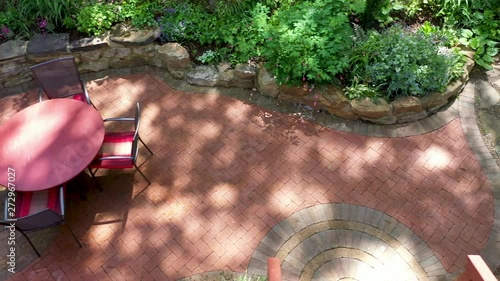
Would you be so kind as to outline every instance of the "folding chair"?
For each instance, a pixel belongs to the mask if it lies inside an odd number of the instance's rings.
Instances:
[[[95,174],[98,169],[125,169],[135,167],[140,174],[144,177],[149,185],[151,183],[138,167],[136,164],[138,153],[138,143],[139,141],[144,145],[151,155],[155,154],[151,150],[142,140],[139,135],[140,119],[141,110],[139,102],[137,102],[135,116],[134,118],[129,117],[111,118],[104,119],[104,122],[114,121],[123,122],[134,122],[134,131],[120,132],[106,132],[102,146],[95,159],[89,165],[88,169],[92,177],[102,191],[100,183],[96,179]]]
[[[41,86],[38,92],[39,96],[39,100],[41,103],[43,93],[45,93],[48,99],[64,98],[71,97],[76,100],[79,100],[95,107],[91,101],[84,82],[81,77],[77,68],[74,57],[65,57],[45,62],[31,67],[30,68],[35,78]]]
[[[64,224],[68,227],[68,228],[81,249],[82,245],[71,228],[64,219],[65,209],[64,201],[65,191],[65,186],[60,187],[54,187],[46,190],[33,192],[16,192],[15,203],[15,221],[11,221],[7,220],[8,216],[8,198],[6,198],[4,213],[4,220],[0,221],[0,225],[3,225],[7,227],[11,226],[11,222],[15,222],[15,229],[21,233],[25,237],[39,257],[41,256],[29,237],[25,234],[27,233],[49,228]]]

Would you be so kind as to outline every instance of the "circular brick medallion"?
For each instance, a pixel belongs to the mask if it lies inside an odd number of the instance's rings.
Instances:
[[[343,204],[325,204],[307,208],[293,214],[278,224],[266,235],[252,255],[248,270],[249,273],[265,275],[267,270],[267,257],[277,257],[282,261],[281,265],[283,280],[411,280],[428,279],[444,277],[447,273],[440,262],[425,242],[404,225],[388,215],[373,209],[362,206]]]

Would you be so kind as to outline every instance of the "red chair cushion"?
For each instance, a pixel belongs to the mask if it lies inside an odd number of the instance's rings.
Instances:
[[[85,96],[85,94],[83,93],[79,93],[81,94],[76,94],[71,97],[75,100],[81,101],[86,103],[87,102]]]
[[[109,132],[105,134],[103,143],[97,155],[94,159],[90,165],[90,168],[122,169],[134,167],[132,159],[121,159],[103,160],[99,160],[99,158],[107,156],[132,156],[132,146],[134,139],[134,132]]]
[[[16,192],[16,210],[15,214],[16,218],[24,217],[38,212],[48,208],[58,213],[61,213],[60,191],[60,187],[54,187],[49,189],[41,191],[31,192]]]

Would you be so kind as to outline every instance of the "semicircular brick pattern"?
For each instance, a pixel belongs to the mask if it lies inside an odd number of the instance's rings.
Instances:
[[[264,238],[254,252],[247,272],[254,274],[266,274],[267,267],[266,262],[268,257],[278,257],[282,262],[282,272],[284,280],[391,280],[416,280],[434,277],[444,277],[447,273],[442,264],[425,242],[404,225],[388,215],[374,209],[350,204],[325,204],[314,206],[298,211],[276,225]]]

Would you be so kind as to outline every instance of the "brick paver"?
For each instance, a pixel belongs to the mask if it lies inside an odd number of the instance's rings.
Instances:
[[[256,247],[272,227],[298,210],[323,203],[346,203],[366,206],[388,214],[409,228],[426,242],[449,272],[457,270],[465,264],[467,254],[479,254],[485,245],[492,227],[494,207],[490,183],[467,144],[458,118],[432,133],[402,138],[374,138],[331,130],[309,122],[261,108],[225,96],[193,94],[172,90],[156,77],[142,74],[90,82],[88,88],[92,100],[105,118],[133,114],[133,105],[138,99],[143,105],[141,136],[156,154],[151,157],[141,148],[140,168],[153,183],[149,187],[137,172],[129,171],[103,171],[99,180],[103,183],[104,191],[100,192],[94,187],[85,189],[88,202],[73,194],[67,201],[67,219],[86,246],[79,249],[65,228],[57,240],[38,258],[11,280],[93,279],[106,280],[140,279],[149,280],[172,280],[211,270],[245,271]],[[33,91],[31,95],[19,95],[0,99],[0,122],[35,100]],[[82,182],[93,185],[88,178]]]

